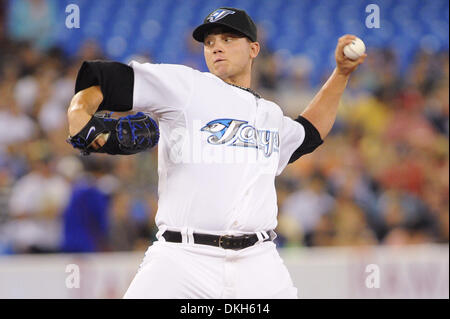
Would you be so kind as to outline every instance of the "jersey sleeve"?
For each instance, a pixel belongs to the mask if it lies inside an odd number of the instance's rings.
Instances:
[[[184,109],[188,104],[193,91],[195,70],[191,68],[181,65],[169,64],[155,64],[147,63],[141,64],[132,60],[130,64],[134,72],[133,109],[149,112],[159,119],[166,119],[170,118],[174,111],[178,111]]]
[[[99,111],[104,110],[124,112],[132,109],[133,101],[133,97],[134,77],[133,70],[130,66],[118,62],[106,61],[84,61],[78,72],[75,87],[75,94],[82,90],[83,90],[92,86],[100,86],[103,96],[103,100],[98,109]]]
[[[157,118],[169,119],[174,110],[183,109],[189,102],[190,96],[193,90],[195,70],[181,65],[141,63],[133,61],[128,65],[122,63],[109,61],[84,61],[78,73],[75,86],[75,93],[92,86],[100,86],[103,96],[103,100],[97,111],[105,110],[123,112],[132,110],[148,112]]]
[[[319,133],[312,123],[305,118],[301,116],[294,120],[284,115],[282,121],[282,126],[280,130],[280,158],[277,173],[278,176],[289,163],[293,163],[303,155],[310,153],[323,143]]]

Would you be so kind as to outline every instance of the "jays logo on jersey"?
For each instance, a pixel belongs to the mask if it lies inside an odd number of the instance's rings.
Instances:
[[[269,157],[274,152],[279,152],[279,135],[277,131],[263,130],[259,130],[252,126],[246,121],[231,119],[217,119],[212,121],[211,121],[201,128],[201,131],[211,133],[211,134],[207,139],[208,144],[218,145],[237,146],[246,147],[250,147],[263,150],[264,156]]]
[[[208,23],[209,22],[215,22],[221,19],[230,14],[234,14],[235,12],[235,11],[224,9],[219,9],[215,11],[207,18]]]

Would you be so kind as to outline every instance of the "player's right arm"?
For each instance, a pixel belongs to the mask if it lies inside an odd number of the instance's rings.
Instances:
[[[92,86],[88,88],[80,91],[74,95],[72,99],[67,113],[69,126],[69,134],[74,137],[89,121],[98,109],[100,104],[103,100],[103,95],[101,91],[99,86]]]
[[[67,113],[69,126],[69,133],[72,137],[82,130],[96,112],[104,110],[120,112],[130,111],[132,109],[133,99],[134,75],[133,69],[129,66],[118,62],[108,61],[84,61],[79,70],[75,85],[75,94],[72,99]]]
[[[193,88],[194,70],[185,66],[175,65],[153,64],[149,63],[141,64],[134,61],[128,65],[122,63],[109,61],[84,61],[78,73],[75,88],[75,94],[70,104],[68,111],[69,131],[71,136],[79,132],[88,122],[96,112],[104,110],[117,112],[138,111],[148,112],[158,120],[169,121],[176,118],[178,110],[182,109],[188,104]]]

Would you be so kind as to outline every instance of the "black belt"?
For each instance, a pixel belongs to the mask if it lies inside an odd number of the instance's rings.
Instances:
[[[229,249],[237,250],[246,248],[254,245],[259,240],[256,234],[236,236],[224,235],[219,236],[219,235],[204,234],[198,233],[193,233],[194,243],[197,244],[207,245]],[[166,241],[170,242],[181,243],[182,241],[182,234],[179,232],[166,230],[162,235]],[[271,240],[269,235],[269,238],[265,239],[263,242]]]

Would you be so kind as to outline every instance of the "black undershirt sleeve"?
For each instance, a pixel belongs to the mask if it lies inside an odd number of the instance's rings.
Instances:
[[[290,159],[288,163],[293,163],[302,156],[312,152],[319,146],[323,143],[320,134],[313,124],[304,117],[300,116],[294,120],[299,123],[304,127],[305,131],[305,137],[303,143],[295,150]]]
[[[131,67],[123,63],[108,61],[84,61],[78,73],[75,86],[75,94],[82,90],[83,90],[92,86],[100,86],[103,96],[103,100],[98,109],[98,111],[104,110],[121,112],[130,111],[133,105],[134,72]]]

